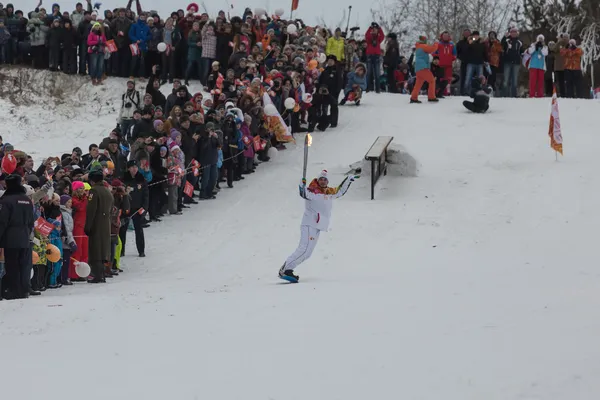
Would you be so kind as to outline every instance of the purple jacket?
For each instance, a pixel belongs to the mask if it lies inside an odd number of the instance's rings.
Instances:
[[[254,156],[254,147],[252,142],[253,138],[250,132],[250,130],[246,123],[244,121],[241,126],[242,138],[246,137],[250,140],[250,144],[243,153],[244,157],[249,158],[253,158]]]

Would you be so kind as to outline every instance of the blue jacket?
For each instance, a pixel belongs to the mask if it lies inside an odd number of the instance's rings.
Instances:
[[[137,43],[135,42],[140,41],[139,45],[139,49],[143,51],[148,51],[148,42],[151,38],[150,30],[147,23],[139,19],[136,23],[131,25],[129,32],[129,37],[132,43]]]
[[[544,46],[538,50],[535,43],[530,46],[528,52],[531,56],[529,63],[529,69],[537,69],[546,70],[546,63],[545,61],[548,54],[548,47]]]
[[[424,43],[416,43],[415,48],[416,46],[415,57],[415,72],[426,69],[430,69],[430,60],[429,55],[434,52],[438,49],[438,45],[428,45]]]
[[[348,81],[344,91],[346,95],[347,94],[353,91],[353,85],[358,85],[364,92],[367,88],[367,82],[365,74],[361,77],[356,74],[354,71],[349,73],[347,77]]]

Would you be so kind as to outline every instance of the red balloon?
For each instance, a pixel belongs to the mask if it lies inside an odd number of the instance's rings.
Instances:
[[[1,167],[3,171],[7,174],[12,174],[15,170],[17,166],[17,161],[15,157],[11,154],[6,154],[2,160]]]

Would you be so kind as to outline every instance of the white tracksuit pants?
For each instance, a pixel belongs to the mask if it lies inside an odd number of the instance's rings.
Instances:
[[[286,261],[285,270],[293,270],[312,255],[313,251],[317,244],[321,230],[305,225],[301,225],[301,236],[299,246],[292,255],[290,255]]]

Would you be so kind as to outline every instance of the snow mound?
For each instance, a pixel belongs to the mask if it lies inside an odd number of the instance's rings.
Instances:
[[[387,152],[388,170],[388,174],[396,176],[417,177],[420,169],[420,164],[408,151],[403,145],[393,143],[389,145]]]

